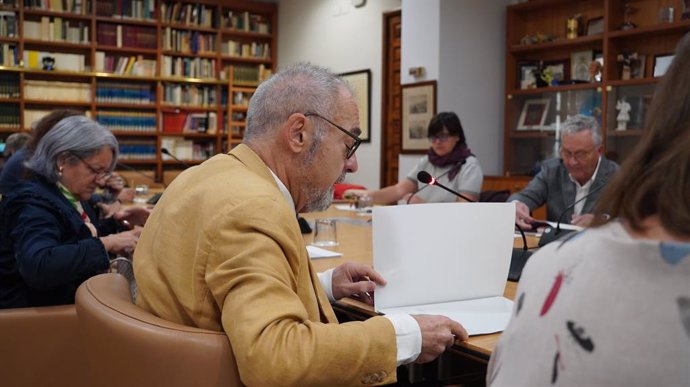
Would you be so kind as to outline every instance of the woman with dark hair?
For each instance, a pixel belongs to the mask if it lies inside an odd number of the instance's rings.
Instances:
[[[377,190],[370,191],[364,190],[347,190],[345,196],[369,196],[374,203],[388,204],[403,200],[408,203],[445,202],[466,201],[455,195],[437,187],[431,187],[417,181],[417,174],[421,171],[426,171],[440,183],[473,200],[478,200],[483,180],[483,175],[479,162],[467,146],[463,128],[457,115],[452,112],[441,112],[434,116],[429,123],[427,136],[431,144],[427,153],[404,179],[396,184]]]
[[[109,254],[129,254],[133,251],[140,233],[140,228],[119,233],[106,234],[115,230],[115,219],[109,219],[110,225],[102,223],[87,203],[96,189],[109,178],[117,160],[118,144],[111,132],[96,122],[84,116],[70,116],[61,120],[42,137],[26,164],[32,176],[21,181],[13,191],[4,195],[0,204],[0,308],[54,305],[73,303],[76,288],[87,278],[109,269]],[[143,226],[149,210],[135,208],[124,213],[119,219]]]
[[[690,35],[686,35],[678,45],[674,61],[659,84],[647,116],[645,133],[599,199],[597,214],[611,214],[611,220],[599,215],[596,225],[562,241],[549,244],[532,256],[523,271],[517,292],[513,317],[492,355],[487,376],[487,384],[493,386],[579,385],[586,386],[690,386],[690,199],[690,71],[686,68],[690,60]]]

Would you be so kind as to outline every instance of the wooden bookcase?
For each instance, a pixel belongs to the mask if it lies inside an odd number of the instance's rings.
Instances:
[[[504,152],[504,173],[511,176],[528,175],[541,159],[552,157],[558,153],[558,131],[568,115],[580,113],[596,117],[600,122],[607,156],[619,162],[625,159],[644,131],[644,116],[659,79],[654,73],[661,56],[672,54],[680,38],[690,30],[690,20],[684,14],[684,0],[533,0],[507,7]],[[554,76],[562,75],[562,82],[542,87],[530,88],[532,69],[541,63],[543,68],[550,67]],[[619,128],[617,104],[624,99],[630,106],[629,116],[624,129]],[[595,58],[604,64],[599,82],[589,79],[589,65]],[[567,21],[580,14],[580,31],[577,37],[567,38]],[[671,6],[674,10],[673,20],[660,21],[660,9]],[[636,26],[631,29],[621,29],[626,19]],[[629,59],[630,80],[624,68],[625,59]],[[626,8],[634,11],[626,17]],[[572,83],[579,77],[584,83]]]
[[[161,154],[161,148],[166,148],[188,165],[198,164],[214,154],[226,151],[241,142],[246,114],[243,95],[251,95],[259,83],[273,72],[276,59],[277,5],[269,3],[231,0],[212,1],[142,0],[137,2],[117,0],[72,0],[53,2],[42,0],[4,0],[0,6],[0,113],[0,143],[13,131],[30,131],[31,123],[49,111],[58,108],[70,108],[82,111],[111,129],[120,142],[120,164],[150,174],[156,181],[167,183],[184,167],[179,162]],[[42,59],[45,55],[55,59],[54,70],[45,70]],[[240,104],[231,103],[234,95]]]

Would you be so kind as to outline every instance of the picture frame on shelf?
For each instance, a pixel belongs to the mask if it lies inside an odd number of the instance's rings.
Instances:
[[[516,129],[519,130],[541,130],[545,128],[545,122],[549,109],[551,100],[547,98],[541,99],[531,99],[524,101]]]
[[[597,18],[589,19],[587,22],[586,31],[586,35],[589,36],[598,34],[602,34],[604,30],[604,19],[603,17],[599,17]]]
[[[405,84],[401,86],[402,98],[402,121],[401,128],[402,132],[401,153],[425,153],[428,149],[430,145],[427,136],[427,127],[432,117],[436,114],[437,102],[437,82],[434,80],[410,84]]]
[[[518,72],[517,76],[518,80],[518,85],[519,89],[523,90],[527,89],[536,88],[536,78],[535,74],[538,70],[539,66],[537,62],[519,62],[518,65]]]
[[[571,53],[571,62],[570,60],[571,68],[571,79],[574,80],[589,82],[591,77],[589,71],[590,65],[593,59],[593,50],[585,50]]]
[[[348,72],[339,74],[342,78],[348,82],[353,89],[355,94],[355,99],[358,106],[360,121],[360,128],[361,132],[359,136],[362,140],[362,142],[370,142],[371,140],[370,132],[371,110],[371,69]]]
[[[658,55],[654,57],[653,77],[660,77],[664,75],[673,60],[675,56],[674,54],[665,54],[663,55]]]
[[[550,70],[553,80],[556,84],[560,84],[570,79],[570,65],[569,60],[560,60],[558,61],[552,61],[544,62],[544,71]]]

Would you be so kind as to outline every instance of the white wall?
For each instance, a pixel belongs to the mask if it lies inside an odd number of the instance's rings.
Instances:
[[[409,83],[432,79],[437,79],[438,111],[455,111],[461,119],[469,146],[480,161],[485,175],[497,175],[502,173],[503,140],[503,111],[505,32],[505,10],[510,0],[402,0],[403,18],[402,49],[402,83]],[[400,155],[399,179],[404,178],[420,157],[419,155]],[[407,75],[410,66],[418,66],[421,60],[426,62],[427,77],[415,79]],[[432,58],[419,58],[424,55],[434,56]]]
[[[351,6],[350,0],[278,0],[278,67],[305,61],[324,66],[338,73],[370,69],[372,74],[370,138],[372,142],[362,144],[357,152],[359,171],[353,175],[349,175],[346,181],[374,188],[379,186],[380,178],[381,119],[382,25],[383,13],[401,8],[401,0],[369,0],[364,7],[356,8]]]

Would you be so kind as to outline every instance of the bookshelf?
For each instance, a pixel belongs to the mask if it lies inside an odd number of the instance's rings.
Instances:
[[[168,183],[184,166],[160,152],[164,147],[188,165],[195,165],[217,153],[224,152],[241,142],[248,98],[259,83],[272,73],[276,59],[277,5],[269,3],[229,0],[212,1],[144,0],[132,1],[110,0],[2,0],[0,4],[0,143],[12,132],[30,130],[30,124],[54,108],[78,109],[108,127],[117,137],[120,144],[120,164],[153,175],[158,182]]]
[[[557,155],[559,125],[570,115],[580,113],[596,117],[600,121],[606,156],[618,162],[624,160],[644,132],[645,113],[659,79],[654,70],[659,58],[672,53],[680,38],[690,30],[690,18],[684,18],[684,0],[532,0],[507,7],[507,34],[505,88],[504,173],[511,176],[527,175],[539,160]],[[537,86],[533,70],[539,66],[552,69],[552,76],[561,80]],[[622,99],[630,104],[629,118],[623,128],[617,123],[620,110],[616,108]],[[578,33],[567,38],[567,22],[579,14]],[[593,80],[589,72],[589,65],[595,60],[602,64],[603,71]],[[660,10],[667,7],[674,8],[674,17],[670,20],[660,20]],[[635,28],[623,29],[626,22],[634,24]]]

